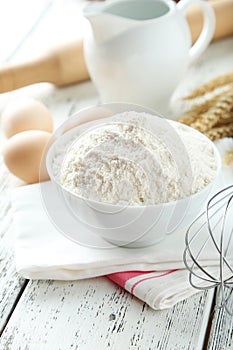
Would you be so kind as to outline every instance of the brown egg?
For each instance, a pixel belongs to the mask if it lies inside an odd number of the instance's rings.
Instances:
[[[12,137],[7,141],[3,150],[3,155],[4,161],[9,170],[15,175],[21,179],[28,183],[35,183],[41,181],[45,181],[49,179],[49,178],[44,162],[41,164],[42,157],[46,148],[46,146],[51,138],[52,134],[45,131],[33,130],[25,131],[17,134]]]
[[[51,114],[47,108],[40,102],[31,98],[27,97],[22,97],[12,101],[5,109],[2,114],[2,128],[5,134],[8,138],[20,132],[28,130],[41,130],[51,132],[53,131],[53,122]]]

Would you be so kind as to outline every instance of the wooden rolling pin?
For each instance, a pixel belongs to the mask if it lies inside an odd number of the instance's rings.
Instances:
[[[83,42],[80,40],[56,48],[33,60],[21,63],[14,63],[7,65],[0,70],[0,93],[10,91],[33,83],[46,82],[52,83],[60,87],[80,82],[89,79],[89,75],[86,67],[83,50]]]
[[[18,64],[5,65],[0,71],[0,93],[10,91],[33,83],[44,82],[50,82],[60,87],[80,82],[90,78],[88,72],[85,62],[83,50],[83,44],[81,40],[57,48],[32,61],[25,62]],[[233,0],[208,0],[215,12],[216,18],[216,29],[213,39],[218,39],[233,34]],[[203,19],[201,14],[201,10],[194,4],[187,12],[187,18],[190,28],[193,42],[195,41],[201,31]]]
[[[209,4],[211,5],[214,10],[216,18],[216,26],[214,35],[212,40],[216,40],[233,34],[233,0],[208,0]],[[188,10],[186,16],[190,29],[192,37],[192,42],[195,42],[199,35],[200,35],[203,24],[203,18],[201,8],[197,5],[192,5]]]

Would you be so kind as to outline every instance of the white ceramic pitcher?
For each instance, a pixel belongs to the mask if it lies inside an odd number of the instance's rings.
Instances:
[[[195,60],[205,50],[212,38],[215,27],[215,18],[213,10],[207,2],[200,0],[182,0],[177,4],[171,0],[110,0],[105,2],[88,4],[84,10],[84,15],[89,21],[90,25],[84,40],[84,49],[87,66],[91,77],[100,94],[101,102],[130,102],[150,107],[161,113],[166,113],[170,97],[184,74],[189,64]],[[191,36],[188,24],[185,18],[185,11],[192,3],[197,3],[202,7],[204,18],[204,24],[200,37],[191,48]]]

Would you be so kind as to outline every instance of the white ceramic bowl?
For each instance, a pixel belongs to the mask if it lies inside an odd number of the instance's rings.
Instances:
[[[85,122],[85,114],[79,113],[62,126],[55,142],[52,144],[47,153],[46,162],[47,169],[51,179],[59,192],[61,200],[65,200],[68,207],[78,220],[87,225],[88,229],[115,245],[130,247],[142,247],[151,245],[156,243],[163,239],[166,235],[176,232],[178,230],[185,230],[195,218],[202,209],[207,200],[213,186],[218,176],[221,166],[221,160],[218,151],[213,143],[207,137],[206,139],[213,149],[216,157],[217,169],[215,180],[199,192],[180,200],[172,202],[143,206],[132,206],[114,205],[107,203],[98,202],[83,198],[63,188],[54,174],[52,163],[55,156],[56,149],[61,143],[68,142],[71,136],[75,133],[79,123]],[[134,110],[141,111],[145,111],[144,108],[133,106]],[[129,110],[129,105],[123,105],[125,110]],[[114,114],[117,112],[113,108]],[[107,112],[105,116],[110,116]],[[117,108],[118,113],[120,108]],[[152,114],[154,112],[148,111]],[[88,110],[86,110],[89,116]]]

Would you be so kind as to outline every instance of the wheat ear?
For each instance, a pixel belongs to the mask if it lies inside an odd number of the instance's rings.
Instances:
[[[205,94],[213,91],[217,88],[233,83],[233,72],[222,75],[221,75],[201,85],[197,88],[192,91],[188,96],[184,97],[184,99],[188,100],[199,97],[205,95]]]
[[[233,123],[231,123],[217,127],[215,127],[205,132],[205,135],[209,137],[212,141],[225,137],[233,137]]]
[[[216,125],[229,122],[229,120],[231,120],[233,116],[233,89],[231,89],[227,94],[223,93],[208,111],[200,115],[195,121],[191,123],[191,126],[199,130],[200,131],[204,132],[216,126]]]

